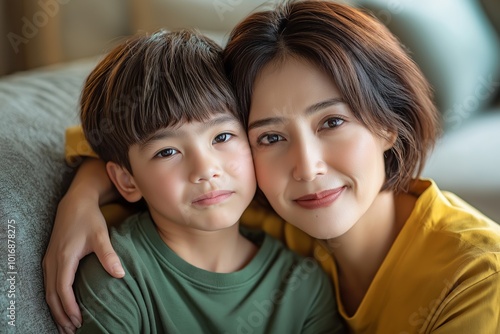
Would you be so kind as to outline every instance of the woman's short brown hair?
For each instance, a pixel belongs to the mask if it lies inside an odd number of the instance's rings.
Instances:
[[[234,28],[224,52],[224,59],[226,71],[235,89],[244,125],[248,119],[254,81],[263,67],[272,62],[281,62],[290,57],[300,58],[313,63],[330,76],[339,89],[345,102],[349,105],[356,118],[375,134],[380,135],[387,131],[398,134],[393,148],[386,153],[386,181],[383,188],[397,191],[406,190],[411,180],[420,175],[426,159],[438,136],[438,113],[433,103],[430,87],[417,66],[405,52],[396,38],[375,18],[359,9],[328,1],[291,1],[272,10],[257,12],[249,16]]]
[[[90,74],[85,83],[81,99],[81,118],[83,129],[87,139],[94,150],[104,161],[112,161],[124,166],[131,172],[128,152],[131,145],[143,142],[159,129],[175,125],[181,122],[202,121],[215,113],[230,112],[237,117],[236,104],[233,90],[224,72],[221,47],[208,38],[194,31],[184,30],[173,32],[161,30],[152,34],[138,34],[113,49],[96,67]]]

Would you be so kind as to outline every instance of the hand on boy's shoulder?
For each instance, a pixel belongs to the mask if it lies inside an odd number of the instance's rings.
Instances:
[[[95,253],[91,253],[81,260],[75,277],[74,288],[76,293],[78,290],[93,290],[92,294],[97,290],[104,290],[110,287],[115,287],[120,284],[126,286],[124,281],[127,277],[127,258],[133,258],[137,256],[133,254],[127,257],[128,254],[133,253],[130,247],[130,242],[135,231],[138,226],[139,218],[142,213],[138,212],[128,217],[120,224],[110,228],[110,235],[112,244],[123,265],[126,272],[124,279],[118,279],[114,278],[106,272]],[[90,291],[84,292],[86,294]]]
[[[111,276],[106,272],[100,263],[96,255],[92,253],[84,258],[81,262],[75,278],[74,287],[75,294],[82,313],[82,326],[77,333],[96,333],[119,332],[140,332],[139,308],[131,290],[125,279],[118,279]]]

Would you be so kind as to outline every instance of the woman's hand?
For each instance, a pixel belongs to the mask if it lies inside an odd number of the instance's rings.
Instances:
[[[89,159],[80,167],[68,191],[59,204],[50,241],[43,262],[44,279],[46,294],[46,299],[60,332],[66,333],[73,332],[82,322],[82,317],[73,292],[72,286],[77,268],[80,260],[89,253],[95,252],[106,271],[111,275],[117,278],[124,277],[124,272],[119,259],[111,245],[106,222],[98,206],[116,197],[113,187],[107,176],[103,162],[95,159]]]

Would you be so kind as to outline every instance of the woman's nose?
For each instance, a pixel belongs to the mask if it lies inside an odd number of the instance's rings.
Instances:
[[[302,140],[294,144],[291,153],[293,155],[294,167],[292,172],[293,178],[297,181],[304,181],[309,182],[314,180],[317,176],[326,174],[327,166],[324,161],[321,146],[313,141],[308,143],[306,140]]]

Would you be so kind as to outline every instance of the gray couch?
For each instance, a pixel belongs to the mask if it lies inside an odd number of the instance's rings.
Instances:
[[[64,128],[78,122],[77,107],[80,90],[85,77],[96,62],[95,58],[0,78],[0,248],[0,280],[2,287],[0,297],[0,333],[52,333],[57,331],[45,303],[41,262],[49,238],[58,200],[65,193],[75,169],[64,163]],[[444,116],[445,133],[423,174],[435,179],[442,188],[453,191],[500,223],[500,61],[499,17],[493,18],[500,10],[498,1],[454,0],[367,0],[355,2],[373,10],[401,39],[425,72],[435,89],[437,103]],[[162,2],[163,7],[170,7],[168,15],[176,17],[176,24],[197,22],[196,17],[205,16],[199,27],[223,43],[228,28],[248,11],[248,4],[235,6],[223,13],[226,18],[210,20],[206,18],[214,3],[210,0],[196,0],[206,6],[196,11],[192,10],[193,2]],[[9,247],[16,252],[9,255],[8,236],[16,245]],[[15,327],[8,325],[9,315],[15,316]],[[15,310],[6,309],[15,301]],[[149,21],[153,26],[163,19]]]

